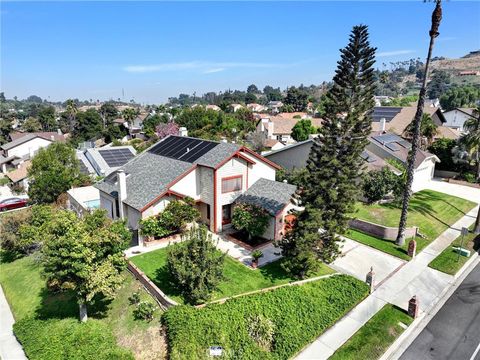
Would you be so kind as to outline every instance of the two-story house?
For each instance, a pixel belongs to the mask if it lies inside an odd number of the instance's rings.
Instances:
[[[140,220],[157,214],[163,210],[170,201],[187,197],[193,198],[201,214],[201,221],[209,226],[211,231],[220,232],[230,226],[233,205],[236,201],[251,202],[262,205],[271,216],[269,228],[264,236],[268,239],[279,239],[283,231],[284,217],[290,208],[290,196],[295,192],[295,186],[275,181],[275,173],[279,166],[267,159],[247,148],[236,144],[210,141],[195,138],[172,135],[158,142],[95,185],[100,191],[100,206],[106,210],[111,218],[126,218],[129,229],[138,230]]]

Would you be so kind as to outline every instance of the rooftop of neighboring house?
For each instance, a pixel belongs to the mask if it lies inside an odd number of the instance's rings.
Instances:
[[[267,105],[270,106],[283,106],[283,102],[281,101],[269,101]]]
[[[267,179],[261,178],[254,183],[250,188],[235,200],[236,203],[246,203],[259,206],[266,210],[271,216],[275,216],[289,204],[292,196],[296,190],[296,186],[291,184],[269,180]]]
[[[372,131],[382,131],[381,119],[385,118],[385,130],[394,133],[398,135],[402,135],[408,125],[413,121],[416,111],[416,106],[410,106],[408,107],[375,107],[372,116]],[[446,121],[439,107],[424,106],[424,113],[429,114],[437,125],[447,122]]]
[[[282,135],[287,135],[291,134],[293,128],[297,122],[303,119],[309,119],[314,127],[319,128],[322,124],[322,118],[311,118],[306,113],[298,112],[295,113],[281,113],[277,115],[273,116],[261,116],[261,119],[269,119],[274,124],[273,129],[273,134]]]
[[[373,132],[369,138],[370,143],[381,148],[388,153],[403,163],[407,163],[408,154],[412,146],[410,142],[393,133],[389,133]],[[422,164],[425,159],[432,158],[437,162],[440,161],[437,156],[426,151],[418,149],[417,155],[415,161],[414,167],[416,168]]]
[[[42,138],[49,141],[62,141],[62,142],[66,140],[66,136],[62,134],[58,134],[57,132],[34,132],[30,133],[12,132],[10,135],[11,141],[2,145],[1,149],[5,150],[9,150],[13,148],[29,141],[36,138]]]
[[[263,146],[267,148],[271,148],[280,143],[277,139],[265,139],[263,143]]]
[[[25,161],[19,165],[19,167],[14,170],[7,173],[6,176],[14,183],[16,183],[28,177],[28,167],[30,166],[31,162],[29,161]]]
[[[473,108],[457,108],[447,111],[444,112],[447,113],[448,113],[456,110],[461,112],[467,115],[472,116],[475,109]]]
[[[88,171],[88,173],[103,176],[107,176],[114,171],[135,157],[137,151],[131,146],[105,146],[107,147],[95,148],[90,148],[83,151],[77,151],[77,157],[81,163],[81,171],[85,173]],[[91,169],[95,170],[92,173]]]
[[[242,156],[239,152],[244,149],[242,146],[230,143],[209,141],[190,137],[171,135],[158,142],[120,168],[126,173],[127,193],[126,204],[136,209],[141,210],[157,198],[160,194],[165,193],[174,182],[186,175],[198,166],[213,168],[220,166],[228,159],[236,155]],[[114,172],[95,185],[99,189],[115,197],[118,193],[117,174]]]
[[[461,135],[460,131],[446,126],[438,126],[437,129],[437,134],[434,138],[443,138],[456,140],[459,139],[460,135]]]

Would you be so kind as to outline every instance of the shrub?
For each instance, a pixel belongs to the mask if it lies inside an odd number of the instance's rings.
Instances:
[[[223,278],[223,267],[225,256],[217,251],[211,235],[203,225],[199,227],[193,227],[184,237],[184,242],[178,244],[170,245],[168,253],[167,268],[172,280],[172,285],[178,287],[182,294],[188,302],[193,304],[206,302],[211,297],[211,292],[215,290],[220,282]]]
[[[26,354],[30,360],[61,360],[65,359],[76,360],[107,360],[111,359],[128,360],[134,360],[133,355],[128,351],[117,346],[116,340],[109,327],[105,324],[97,320],[90,320],[85,323],[81,323],[73,319],[61,319],[39,320],[30,318],[26,318],[19,321],[14,324],[14,333],[23,346]]]
[[[131,305],[136,305],[140,303],[140,296],[139,292],[134,292],[128,299]]]
[[[248,328],[248,332],[250,336],[258,345],[262,349],[268,351],[270,350],[273,342],[274,336],[274,326],[273,322],[269,319],[261,315],[250,316]]]
[[[0,219],[0,245],[2,249],[17,255],[26,254],[31,250],[34,245],[34,242],[22,238],[20,232],[21,227],[26,223],[29,223],[32,216],[30,208],[29,209],[13,212],[3,215]]]
[[[237,204],[234,208],[232,216],[232,224],[235,229],[245,231],[248,235],[249,239],[259,236],[263,235],[268,225],[269,216],[267,212],[262,208],[258,206],[252,204],[240,203],[242,204]]]
[[[369,290],[366,284],[349,276],[340,275],[297,286],[289,286],[262,293],[231,299],[222,304],[211,304],[199,309],[188,306],[178,306],[171,308],[163,314],[162,319],[167,328],[167,335],[170,351],[170,359],[204,359],[206,349],[212,345],[222,346],[225,353],[230,354],[229,358],[258,359],[287,359],[292,357],[301,349],[320,335],[367,295]],[[274,329],[270,352],[263,349],[250,335],[253,330],[250,326],[252,320],[258,316],[271,320]],[[263,323],[262,330],[254,331],[258,333],[265,332],[269,326]],[[264,340],[269,338],[261,336]]]
[[[390,193],[394,192],[394,195],[399,195],[401,191],[402,186],[402,177],[394,174],[393,172],[386,168],[379,171],[371,171],[366,174],[364,179],[363,186],[363,194],[369,203],[372,203],[380,200]]]
[[[4,178],[0,178],[0,186],[2,186],[6,185],[10,183],[10,179],[7,177],[2,177]]]
[[[263,252],[259,250],[254,250],[256,251],[253,251],[251,255],[253,259],[257,260],[261,258],[262,256],[263,258]]]
[[[139,302],[133,312],[135,319],[138,319],[150,321],[153,320],[153,316],[156,309],[156,307],[152,302],[148,301],[141,301],[143,302]]]

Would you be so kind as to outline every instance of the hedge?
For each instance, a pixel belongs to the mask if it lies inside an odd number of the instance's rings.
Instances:
[[[133,360],[134,358],[131,352],[118,346],[110,328],[106,324],[94,319],[89,319],[86,323],[82,323],[74,319],[59,319],[41,320],[31,318],[27,318],[19,321],[14,324],[14,333],[22,345],[27,356],[31,360],[59,360],[63,359],[76,360],[107,360],[111,359],[126,360]]]
[[[169,309],[161,318],[168,330],[167,335],[170,351],[170,359],[202,359],[207,358],[209,346],[222,346],[225,358],[258,359],[285,359],[290,358],[330,327],[368,294],[368,288],[366,284],[349,276],[340,275],[297,286],[290,286],[263,293],[232,299],[222,304],[212,304],[200,309],[189,306],[179,306]],[[248,334],[249,320],[259,316],[265,317],[273,322],[274,330],[273,341],[270,352],[261,348]]]

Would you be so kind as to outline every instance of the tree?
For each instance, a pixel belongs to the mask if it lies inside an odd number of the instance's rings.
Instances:
[[[267,98],[268,101],[279,101],[283,99],[281,92],[279,88],[274,88],[268,85],[264,87],[263,92]]]
[[[168,246],[167,268],[172,280],[172,285],[178,288],[188,302],[192,304],[202,303],[208,301],[213,291],[217,289],[218,285],[223,278],[223,265],[226,254],[220,253],[213,242],[211,233],[210,235],[205,226],[192,227],[187,234],[183,236],[183,242]]]
[[[255,237],[262,236],[264,233],[268,225],[269,216],[264,209],[258,206],[250,204],[244,203],[240,203],[235,206],[233,211],[232,218],[232,224],[235,229],[246,232],[249,240]]]
[[[136,110],[133,108],[127,108],[123,110],[122,114],[123,118],[128,124],[129,129],[131,128],[133,120],[136,118],[137,114],[137,110]]]
[[[9,135],[10,133],[13,129],[11,120],[7,119],[0,119],[0,145],[1,145],[9,141]]]
[[[440,70],[434,70],[431,81],[428,85],[428,97],[431,99],[440,98],[447,90],[451,81],[450,76],[446,71]]]
[[[79,162],[76,156],[75,150],[63,143],[56,142],[47,147],[40,149],[31,161],[31,165],[28,170],[28,175],[30,182],[28,193],[31,200],[35,203],[52,203],[56,201],[59,195],[65,192],[75,185],[80,185],[84,179],[80,172]]]
[[[70,132],[73,132],[76,126],[75,122],[76,116],[78,112],[78,108],[76,102],[72,99],[68,99],[66,102],[66,112],[68,116]]]
[[[98,139],[102,135],[103,127],[103,122],[101,117],[97,110],[93,108],[89,108],[84,112],[79,112],[76,116],[76,121],[77,123],[73,133],[73,135],[76,141],[86,141]]]
[[[32,117],[28,117],[21,126],[24,131],[29,132],[37,132],[41,130],[42,129],[42,125],[41,124],[37,119]]]
[[[315,128],[313,127],[310,119],[302,119],[296,123],[292,129],[292,131],[291,135],[294,140],[299,141],[304,141],[308,139],[310,134],[316,133],[315,132]]]
[[[103,122],[104,128],[109,125],[112,121],[118,117],[118,111],[114,105],[113,103],[109,102],[102,104],[99,110],[99,113],[102,118]]]
[[[259,92],[259,90],[256,85],[252,84],[247,87],[247,93],[250,94],[258,94]]]
[[[41,104],[43,101],[41,97],[34,95],[29,96],[26,100],[28,102],[36,103]]]
[[[362,188],[364,196],[370,204],[380,200],[384,199],[387,194],[392,193],[397,197],[401,194],[403,184],[402,177],[397,175],[387,168],[383,168],[382,170],[375,171],[371,171],[366,174],[364,179]]]
[[[290,87],[287,92],[286,99],[285,97],[284,104],[287,105],[291,105],[296,112],[301,112],[306,110],[308,102],[308,95],[303,91],[302,91],[295,87]]]
[[[453,154],[452,152],[455,147],[457,143],[455,140],[451,139],[442,138],[435,141],[427,150],[439,157],[440,162],[435,167],[441,170],[454,171],[458,171],[458,166],[454,163],[453,158]]]
[[[420,142],[420,147],[425,151],[433,142],[434,138],[438,133],[438,126],[433,120],[429,114],[424,113],[421,118],[420,133],[421,137]],[[412,139],[414,132],[414,123],[413,121],[405,128],[404,134],[407,138]]]
[[[476,102],[480,97],[480,89],[472,86],[463,86],[461,87],[455,87],[451,88],[444,93],[440,98],[440,103],[442,107],[445,111],[453,110],[453,109],[461,107],[467,107],[474,106]]]
[[[0,238],[0,245],[3,251],[7,251],[15,255],[25,254],[30,251],[32,244],[30,241],[24,242],[21,236],[20,229],[24,224],[29,222],[31,217],[31,213],[30,209],[25,209],[27,210],[13,212],[3,215],[0,219],[0,232],[2,235]]]
[[[42,126],[43,131],[51,131],[56,130],[55,110],[53,106],[46,106],[48,107],[43,107],[39,110],[38,115],[38,119]]]
[[[256,103],[257,99],[256,95],[252,93],[247,93],[245,96],[245,103],[248,104],[252,103]]]
[[[124,222],[113,222],[107,218],[105,210],[97,210],[90,214],[86,214],[82,221],[71,211],[58,211],[52,220],[51,232],[48,234],[48,238],[44,243],[42,250],[43,257],[42,261],[49,288],[62,291],[73,291],[78,301],[81,321],[87,321],[87,304],[91,304],[96,296],[101,296],[108,298],[113,298],[115,291],[123,281],[121,271],[125,269],[125,263],[123,251],[129,244],[130,234],[126,228]]]
[[[355,202],[361,190],[355,181],[365,164],[361,155],[368,142],[367,138],[371,128],[371,113],[374,107],[375,79],[373,75],[374,58],[376,49],[370,46],[368,38],[368,27],[363,25],[353,27],[349,43],[341,52],[341,57],[333,81],[333,87],[327,92],[328,100],[322,126],[319,130],[319,135],[314,140],[307,164],[308,175],[307,180],[300,192],[299,199],[305,210],[297,214],[297,219],[292,229],[279,244],[285,257],[287,258],[285,269],[302,278],[315,267],[318,259],[331,263],[340,253],[338,235],[345,233],[348,227],[349,215],[353,211]]]
[[[415,167],[415,161],[419,145],[421,132],[421,121],[423,113],[426,96],[427,86],[427,81],[433,48],[435,39],[439,34],[438,32],[442,16],[441,0],[436,0],[435,8],[432,14],[431,27],[429,34],[430,39],[428,52],[425,67],[425,72],[421,88],[419,94],[419,102],[418,100],[417,108],[413,122],[412,147],[409,153],[407,161],[406,182],[404,190],[401,215],[399,225],[399,230],[396,241],[396,245],[403,246],[405,242],[405,231],[408,213],[408,208],[412,192],[411,188],[412,186]]]
[[[470,159],[472,159],[476,167],[476,179],[479,180],[480,178],[480,105],[472,113],[472,117],[471,117],[465,121],[464,126],[466,133],[459,138],[459,143],[465,146],[469,154]]]
[[[178,124],[173,121],[166,123],[161,123],[156,126],[155,131],[156,134],[159,139],[162,139],[170,135],[178,135],[179,133],[179,128]]]

